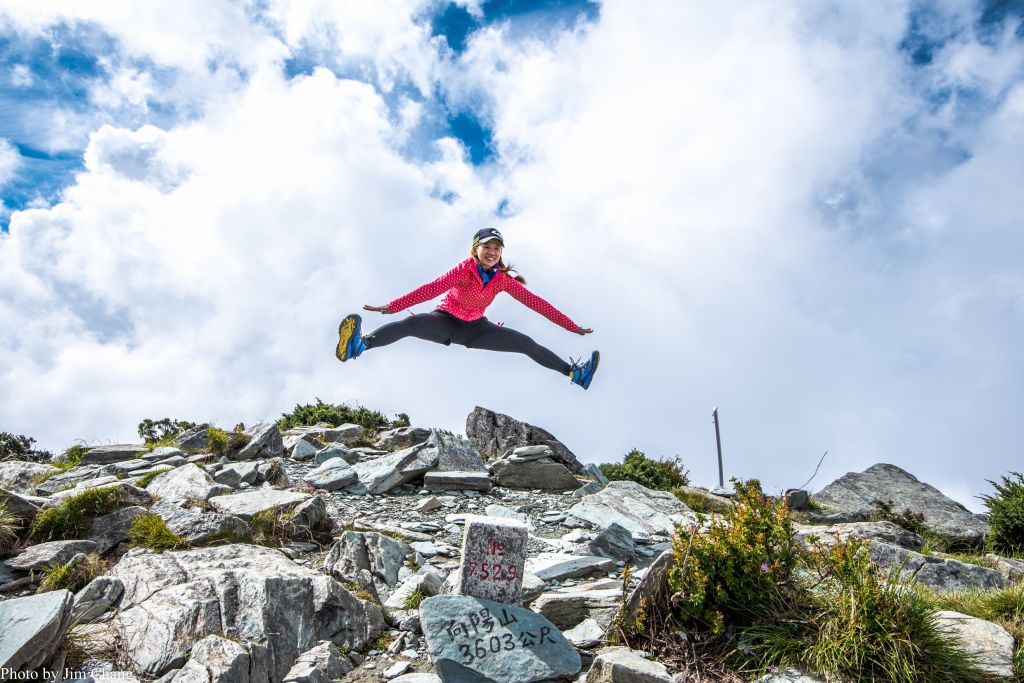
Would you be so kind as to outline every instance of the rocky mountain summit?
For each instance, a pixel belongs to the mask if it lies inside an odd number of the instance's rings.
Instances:
[[[0,500],[22,526],[20,541],[0,564],[0,680],[62,680],[257,683],[388,680],[400,683],[561,680],[597,682],[691,680],[643,652],[616,645],[616,625],[656,600],[667,601],[667,577],[679,528],[705,529],[713,515],[734,503],[693,486],[682,497],[629,481],[608,481],[547,431],[478,407],[467,418],[466,437],[428,428],[404,427],[371,434],[358,424],[299,426],[281,432],[275,423],[250,428],[219,455],[212,454],[208,424],[179,433],[172,446],[116,445],[86,449],[75,467],[12,460],[0,462]],[[964,544],[977,544],[985,531],[985,521],[893,465],[876,465],[863,473],[846,475],[819,492],[795,529],[797,539],[866,539],[871,561],[940,592],[1013,586],[1024,578],[1024,562],[993,556],[987,567],[928,551],[923,536],[877,516],[874,501],[919,511],[922,528]],[[949,611],[942,622],[994,677],[1013,678],[1014,638],[997,624]],[[98,566],[74,592],[47,582]],[[783,670],[762,681],[816,680]],[[808,498],[796,491],[789,496],[794,508]],[[702,501],[701,515],[681,500]]]

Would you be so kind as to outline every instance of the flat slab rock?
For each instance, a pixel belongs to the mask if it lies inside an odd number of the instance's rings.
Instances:
[[[216,496],[209,499],[209,503],[218,511],[224,514],[237,516],[247,521],[257,514],[264,511],[289,509],[311,498],[311,495],[288,490],[281,490],[266,488],[261,488],[233,494]]]
[[[46,663],[60,644],[69,625],[73,601],[73,595],[64,589],[41,594],[13,599],[0,602],[0,623],[3,627],[0,631],[0,672],[30,670]],[[0,679],[8,681],[7,675],[0,675]]]
[[[529,683],[551,678],[575,675],[581,668],[580,656],[574,647],[551,622],[542,616],[523,608],[468,596],[445,595],[425,599],[420,606],[420,622],[438,676],[446,683]]]
[[[216,483],[205,470],[195,464],[188,464],[155,476],[146,488],[152,495],[164,500],[185,500],[191,498],[199,500],[208,500],[214,496],[229,493],[233,490],[230,486]]]
[[[687,524],[695,521],[695,515],[672,494],[664,491],[653,491],[633,481],[612,481],[603,490],[584,497],[581,501],[568,510],[568,517],[591,524],[602,530],[615,523],[625,527],[637,541],[649,540],[652,536],[672,537],[677,524]]]
[[[491,487],[491,482],[487,471],[429,471],[424,476],[424,488],[430,491],[457,491],[466,490],[489,491]]]
[[[994,623],[952,611],[939,611],[936,616],[938,623],[955,637],[962,649],[977,656],[979,668],[993,674],[997,677],[1011,679],[1014,675],[1013,659],[1014,649],[1014,637],[1003,627]]]
[[[526,571],[545,581],[559,580],[582,577],[609,571],[615,567],[615,561],[599,556],[584,556],[561,553],[542,553],[526,561]]]
[[[922,584],[938,592],[946,592],[976,589],[987,590],[1007,587],[1012,583],[1004,573],[999,570],[967,563],[954,559],[925,555],[900,547],[874,540],[868,547],[869,557],[877,564],[885,568],[900,569],[904,577]]]
[[[384,493],[402,484],[422,476],[436,465],[438,457],[437,449],[428,449],[424,443],[388,455],[358,463],[352,466],[358,474],[359,482],[367,493],[374,494]]]
[[[672,679],[664,665],[644,657],[642,653],[626,647],[609,647],[600,651],[587,674],[586,683],[672,683]]]
[[[56,468],[45,464],[20,461],[0,462],[0,487],[19,494],[32,494],[33,481],[48,475],[52,475],[60,471]]]
[[[921,549],[925,542],[922,537],[889,521],[857,522],[818,526],[794,524],[795,537],[803,541],[807,540],[809,536],[817,536],[821,542],[828,544],[837,537],[840,541],[858,540],[863,541],[880,541],[916,551]]]
[[[25,571],[43,569],[58,564],[66,563],[79,553],[90,553],[96,551],[97,543],[87,540],[71,540],[69,541],[53,541],[30,546],[17,556],[6,561],[7,566],[18,570]]]
[[[923,514],[926,528],[961,543],[980,544],[989,527],[986,522],[959,503],[946,496],[934,487],[923,482],[899,467],[889,464],[876,464],[860,473],[847,473],[812,496],[817,502],[834,510],[850,513],[870,514],[877,511],[874,500],[893,501],[896,512],[908,509]]]

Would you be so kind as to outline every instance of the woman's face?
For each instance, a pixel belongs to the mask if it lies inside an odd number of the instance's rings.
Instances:
[[[499,242],[493,240],[481,244],[476,247],[476,258],[485,268],[490,269],[497,265],[501,257],[503,248]]]

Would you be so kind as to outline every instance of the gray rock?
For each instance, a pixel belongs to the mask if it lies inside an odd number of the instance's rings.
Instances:
[[[269,424],[257,425],[246,430],[245,434],[252,439],[231,459],[238,460],[248,460],[278,457],[284,455],[284,447],[281,434],[275,422]]]
[[[467,596],[446,595],[429,598],[420,605],[421,624],[436,671],[442,680],[479,683],[490,681],[523,683],[576,674],[582,665],[575,649],[547,619],[526,609]]]
[[[406,600],[417,591],[426,597],[436,596],[441,592],[442,580],[431,567],[423,567],[414,574],[399,583],[391,595],[384,601],[384,607],[390,610],[396,610],[405,609]]]
[[[990,553],[985,555],[986,558],[992,561],[997,565],[996,569],[1002,573],[1011,583],[1017,583],[1024,579],[1024,561],[1016,559],[1003,557]]]
[[[609,481],[597,464],[591,463],[584,466],[583,474],[592,478],[603,486],[608,484]]]
[[[302,536],[309,537],[313,531],[323,526],[324,521],[329,519],[326,502],[322,496],[316,495],[302,502],[293,508],[291,519],[287,521],[286,529],[291,537]]]
[[[265,484],[277,487],[286,487],[290,486],[290,482],[285,471],[283,458],[275,457],[257,463],[257,484]]]
[[[354,483],[358,480],[358,474],[342,457],[334,457],[312,470],[303,477],[303,481],[315,487],[328,491],[338,490]]]
[[[581,498],[588,495],[599,492],[604,489],[604,485],[596,481],[592,481],[585,484],[571,493],[570,495],[575,498]]]
[[[95,542],[87,540],[65,540],[48,542],[30,546],[14,557],[5,561],[8,567],[22,571],[38,570],[69,562],[76,555],[80,553],[88,554],[96,551],[97,546]]]
[[[107,464],[130,460],[140,456],[150,450],[143,444],[116,444],[114,445],[108,445],[91,448],[82,455],[80,464]]]
[[[11,461],[0,462],[0,487],[14,493],[23,494],[32,494],[35,487],[35,482],[44,477],[56,475],[60,470],[50,465],[13,460]]]
[[[158,447],[147,453],[142,454],[138,459],[150,463],[154,463],[172,459],[182,458],[186,455],[180,448],[172,447]]]
[[[195,450],[203,450],[209,448],[209,441],[208,434],[210,426],[208,423],[203,423],[192,428],[175,437],[173,441],[174,445],[180,449]]]
[[[383,673],[383,677],[387,680],[391,680],[406,673],[411,666],[410,662],[404,661],[399,661],[394,664],[385,671]]]
[[[260,488],[227,495],[220,495],[209,498],[209,503],[216,510],[224,514],[237,516],[249,522],[259,512],[289,510],[309,499],[310,495],[294,491]]]
[[[380,433],[374,443],[375,447],[388,451],[393,451],[407,448],[424,443],[430,438],[432,430],[416,427],[403,427],[389,430]]]
[[[442,506],[441,502],[436,497],[431,496],[424,498],[417,503],[414,509],[418,512],[424,513],[438,509]]]
[[[122,542],[129,540],[130,536],[129,532],[131,524],[138,516],[147,512],[147,508],[140,506],[129,506],[100,517],[93,521],[88,540],[95,542],[96,546],[95,552],[101,555],[105,554]]]
[[[824,680],[808,675],[797,669],[789,668],[774,673],[770,673],[756,680],[755,683],[826,683]]]
[[[644,657],[643,653],[624,647],[611,647],[601,650],[595,659],[586,677],[586,683],[672,683],[672,679],[664,665]]]
[[[159,676],[174,668],[183,667],[194,644],[211,633],[221,633],[248,645],[253,668],[266,670],[256,680],[282,680],[298,655],[325,639],[356,650],[369,644],[384,628],[383,613],[378,605],[359,600],[331,578],[313,569],[297,564],[275,549],[233,543],[225,546],[159,553],[131,549],[110,572],[124,583],[125,591],[111,626],[135,672],[150,677]]]
[[[544,593],[532,603],[531,609],[547,618],[559,628],[563,630],[575,627],[586,619],[595,619],[604,629],[608,628],[619,608],[622,598],[622,589],[613,588],[597,590],[569,590]]]
[[[358,441],[364,437],[366,432],[365,428],[357,424],[347,423],[337,427],[329,428],[324,430],[320,438],[326,443],[342,443],[348,445]]]
[[[594,647],[602,642],[605,638],[606,629],[593,618],[586,618],[571,629],[563,631],[563,635],[576,647],[585,649]]]
[[[0,601],[0,623],[3,627],[0,631],[0,671],[27,672],[48,663],[61,644],[69,626],[73,599],[72,594],[64,589],[41,594]]]
[[[794,529],[796,538],[805,542],[809,536],[815,536],[828,545],[836,538],[842,541],[858,540],[863,541],[881,541],[916,551],[921,549],[925,542],[922,537],[891,522],[885,521],[878,522],[858,522],[832,525],[828,526],[807,526],[795,524]]]
[[[546,588],[546,582],[535,575],[525,571],[524,575],[521,596],[522,605],[529,606],[538,598],[542,595]]]
[[[317,451],[316,447],[315,447],[307,441],[303,439],[298,439],[290,451],[290,456],[293,460],[300,461],[306,461],[313,458]]]
[[[957,560],[923,555],[919,553],[879,541],[870,542],[867,550],[872,561],[884,568],[898,570],[905,579],[916,581],[938,592],[945,592],[975,589],[987,590],[1006,587],[1010,584],[1009,580],[998,570],[966,563]]]
[[[569,517],[592,525],[603,530],[615,522],[629,530],[635,540],[641,542],[655,536],[671,538],[677,524],[688,524],[696,521],[696,516],[671,493],[651,490],[633,481],[612,481],[601,491],[584,498],[567,512]]]
[[[101,469],[102,475],[126,475],[140,470],[144,470],[152,467],[152,463],[139,457],[138,459],[122,462],[117,462],[106,465]]]
[[[230,487],[234,489],[238,488],[240,484],[244,483],[250,485],[257,483],[258,469],[258,463],[250,461],[229,464],[224,466],[215,473],[212,478],[216,482]]]
[[[612,523],[591,540],[588,547],[591,554],[616,560],[627,561],[632,559],[636,552],[636,547],[631,533],[624,527],[616,523]]]
[[[669,572],[675,563],[673,550],[664,550],[650,566],[638,583],[628,594],[622,608],[622,623],[635,623],[640,610],[646,605],[661,604],[667,604],[670,596],[668,577]]]
[[[85,623],[98,618],[110,609],[124,592],[124,586],[122,580],[108,576],[101,576],[94,579],[77,593],[74,597],[74,604],[71,618],[73,623]]]
[[[430,491],[460,491],[465,490],[488,491],[491,487],[490,475],[485,471],[430,471],[424,474],[423,487]]]
[[[27,523],[32,521],[45,504],[47,499],[43,497],[34,496],[26,494],[21,494],[11,491],[0,489],[0,502],[6,505],[7,512],[17,518]]]
[[[441,679],[437,675],[428,673],[412,673],[408,674],[405,674],[392,679],[392,683],[443,683]]]
[[[233,683],[250,680],[250,656],[248,650],[237,642],[215,635],[209,635],[195,643],[192,649],[190,658],[171,680],[171,683]]]
[[[353,466],[359,477],[360,482],[370,494],[384,493],[405,483],[421,477],[436,465],[438,455],[436,449],[425,449],[425,443],[372,460],[358,463]]]
[[[611,570],[615,567],[615,562],[605,557],[575,555],[560,553],[541,553],[527,560],[526,565],[526,571],[535,575],[542,580],[548,581],[582,577]]]
[[[784,494],[787,500],[789,508],[795,510],[800,510],[806,507],[810,499],[809,493],[805,490],[801,489],[787,489]]]
[[[953,611],[941,611],[936,614],[936,619],[940,626],[953,635],[962,650],[977,657],[978,668],[988,672],[1000,678],[1014,679],[1014,638],[1005,628],[997,624]]]
[[[491,469],[499,486],[508,488],[554,490],[562,491],[577,489],[583,485],[564,465],[549,458],[533,459],[524,459],[513,456],[493,463]]]
[[[183,508],[169,501],[161,501],[149,510],[163,519],[172,532],[187,539],[193,546],[220,539],[238,540],[247,538],[249,534],[248,524],[240,517],[195,509]]]
[[[359,581],[361,571],[368,571],[379,593],[389,593],[399,582],[399,573],[408,557],[414,552],[408,544],[376,532],[366,532],[346,531],[332,547],[324,561],[324,571],[342,581]]]
[[[334,643],[324,640],[298,657],[285,677],[283,683],[329,683],[347,674],[353,670],[351,663],[345,658]]]
[[[98,465],[81,465],[68,471],[51,476],[35,487],[36,495],[49,496],[57,492],[72,488],[83,482],[99,477],[102,467]]]
[[[429,449],[435,449],[438,454],[438,469],[442,471],[454,471],[487,472],[487,467],[478,451],[470,440],[457,436],[433,430],[425,445]]]
[[[546,445],[551,447],[555,454],[555,458],[564,465],[574,474],[582,472],[583,467],[571,451],[546,430],[514,419],[508,416],[478,407],[467,417],[466,434],[484,457],[495,458],[503,455],[518,447],[534,445]]]
[[[192,499],[206,501],[215,496],[226,494],[232,491],[231,487],[216,483],[207,472],[195,464],[187,464],[157,476],[151,480],[146,490],[153,495],[167,501]]]
[[[988,528],[987,523],[960,504],[898,467],[888,464],[876,464],[861,473],[847,473],[814,495],[814,499],[821,504],[839,511],[850,513],[870,514],[876,511],[874,500],[893,501],[896,512],[907,509],[924,514],[924,526],[931,531],[942,535],[955,542],[974,545],[980,544]]]
[[[353,464],[359,461],[359,454],[340,444],[331,444],[315,453],[313,457],[314,462],[319,465],[335,458],[342,458],[347,464]]]

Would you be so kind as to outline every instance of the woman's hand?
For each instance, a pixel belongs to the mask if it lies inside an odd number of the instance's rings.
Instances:
[[[589,328],[585,328],[581,327],[575,332],[578,334],[582,336],[588,334],[593,333],[593,330]]]
[[[383,314],[391,314],[393,313],[387,305],[383,306],[378,306],[364,305],[364,310],[369,311],[375,312],[379,312]]]

